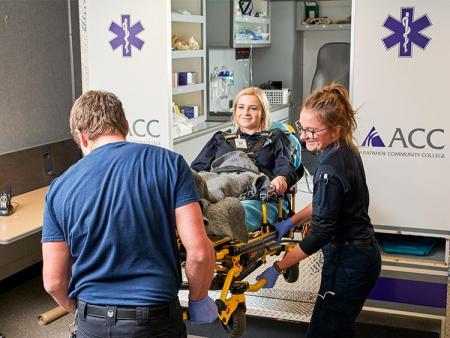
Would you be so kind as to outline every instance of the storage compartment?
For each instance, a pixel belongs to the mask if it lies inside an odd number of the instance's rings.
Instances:
[[[270,1],[264,0],[253,0],[247,9],[247,3],[244,3],[241,10],[238,0],[208,0],[206,8],[206,21],[208,26],[207,35],[208,47],[231,47],[235,48],[242,47],[269,47],[271,43],[270,11],[271,7]]]
[[[420,236],[400,234],[381,233],[377,233],[376,237],[379,243],[382,256],[384,261],[411,263],[422,264],[420,265],[445,266],[447,265],[445,253],[446,251],[446,239],[442,237]]]
[[[383,239],[383,249],[386,253],[397,254],[405,254],[421,256],[428,256],[431,252],[438,242],[438,238],[415,236],[386,235],[385,235]]]

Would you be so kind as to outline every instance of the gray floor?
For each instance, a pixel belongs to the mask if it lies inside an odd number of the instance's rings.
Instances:
[[[36,319],[39,314],[56,307],[56,303],[44,291],[40,274],[40,266],[38,265],[0,283],[0,332],[7,338],[68,338],[68,327],[73,319],[73,315],[67,315],[46,326],[41,327],[36,324]],[[403,323],[391,315],[363,313],[358,320],[355,329],[355,338],[371,337],[384,338],[400,338],[404,337],[413,338],[430,338],[439,337],[435,330],[439,327],[427,321],[414,321],[410,318],[404,318]],[[265,319],[247,318],[247,330],[245,337],[275,338],[288,337],[304,337],[306,330],[306,324],[275,321]],[[209,325],[188,325],[188,332],[195,335],[189,335],[190,338],[201,337],[226,337],[225,333],[219,322]],[[400,327],[409,327],[406,330]]]
[[[47,325],[42,327],[36,324],[36,320],[38,315],[53,308],[57,305],[50,296],[46,294],[42,284],[42,280],[40,274],[40,266],[38,265],[0,283],[0,332],[6,338],[67,338],[69,334],[68,328],[73,319],[73,315],[69,314]],[[198,336],[189,335],[188,338],[202,338]]]
[[[67,315],[52,323],[46,326],[41,327],[36,324],[36,319],[38,315],[55,307],[56,303],[45,292],[42,285],[42,281],[38,273],[37,268],[33,268],[30,280],[30,274],[19,275],[12,280],[7,280],[7,285],[3,281],[2,288],[8,291],[0,293],[0,332],[7,338],[68,338],[68,327],[73,318],[73,315]]]

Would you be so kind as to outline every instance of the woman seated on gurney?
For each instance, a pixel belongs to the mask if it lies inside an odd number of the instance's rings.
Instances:
[[[256,87],[249,87],[239,92],[234,101],[232,117],[236,127],[235,133],[228,133],[219,131],[213,135],[212,139],[208,142],[190,166],[195,172],[210,171],[212,162],[225,154],[238,150],[244,152],[253,160],[260,172],[265,174],[271,179],[270,186],[277,195],[283,195],[287,189],[295,184],[298,179],[291,154],[290,142],[284,131],[277,129],[268,130],[270,126],[269,105],[266,95],[262,90]],[[261,202],[254,200],[241,201],[246,213],[246,224],[248,231],[253,231],[261,226]],[[267,222],[272,223],[277,221],[278,213],[276,203],[269,203],[267,209]]]

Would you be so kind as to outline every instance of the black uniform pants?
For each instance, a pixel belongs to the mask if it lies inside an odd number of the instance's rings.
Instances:
[[[187,337],[186,330],[182,316],[182,309],[179,303],[178,298],[170,303],[148,307],[140,307],[132,308],[128,307],[106,306],[92,306],[82,301],[78,301],[77,333],[76,338],[151,338],[174,338]],[[131,319],[128,317],[133,317],[133,310],[135,314],[135,318]],[[128,319],[120,319],[124,317]]]
[[[323,249],[324,259],[320,288],[307,334],[307,338],[332,338],[343,337],[347,338],[353,336],[353,325],[362,308],[367,297],[374,286],[379,276],[381,268],[381,259],[377,242],[374,238],[370,243],[363,245],[355,245],[350,243],[326,245]]]

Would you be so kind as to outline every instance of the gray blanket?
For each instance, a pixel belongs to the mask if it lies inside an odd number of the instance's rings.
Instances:
[[[250,158],[244,153],[240,151],[232,151],[213,161],[210,172],[192,172],[199,192],[202,199],[201,203],[207,232],[210,237],[223,237],[228,236],[243,242],[248,242],[248,234],[245,222],[245,213],[244,209],[240,203],[239,198],[245,195],[250,195],[257,194],[261,189],[270,187],[270,180],[266,175],[259,173],[258,169]]]

